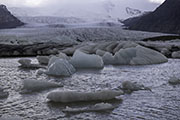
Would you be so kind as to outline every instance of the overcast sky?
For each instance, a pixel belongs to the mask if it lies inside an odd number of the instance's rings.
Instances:
[[[126,7],[128,7],[141,10],[142,11],[152,11],[160,5],[165,0],[0,0],[0,4],[4,4],[9,8],[16,7],[20,7],[25,8],[23,7],[27,7],[30,9],[24,9],[20,11],[18,11],[10,9],[13,14],[19,16],[21,16],[21,14],[26,14],[30,16],[59,16],[70,17],[91,18],[97,18],[97,17],[101,18],[105,17],[110,16],[113,18],[119,18],[124,19],[129,17],[126,12]]]
[[[79,4],[93,2],[106,1],[108,0],[0,0],[0,3],[5,4],[9,6],[13,6],[17,7],[21,6],[32,7],[38,7],[47,6],[55,4],[59,4],[63,5],[70,4]],[[157,3],[159,4],[163,2],[165,0],[144,0],[144,2],[142,2],[142,6],[143,4],[144,3],[149,2],[149,5],[151,5],[151,3]],[[123,1],[125,3],[130,1],[128,0],[120,0],[118,1]],[[133,1],[139,1],[137,0],[130,0]]]

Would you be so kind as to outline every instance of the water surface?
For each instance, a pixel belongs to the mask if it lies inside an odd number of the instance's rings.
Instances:
[[[25,120],[72,120],[76,119],[91,120],[153,120],[180,120],[180,85],[173,86],[168,84],[168,79],[173,76],[180,77],[180,60],[170,59],[168,63],[160,64],[156,65],[138,66],[107,66],[101,70],[80,70],[75,73],[72,77],[63,78],[59,78],[49,77],[45,75],[37,76],[36,74],[36,70],[26,70],[18,68],[18,58],[9,58],[5,59],[0,59],[0,86],[3,86],[10,94],[8,99],[0,100],[0,115],[10,115],[12,116],[17,115],[21,117]],[[71,89],[69,90],[88,91],[93,91],[103,89],[112,89],[120,86],[122,82],[127,80],[139,83],[151,88],[153,92],[147,91],[138,91],[128,95],[121,96],[123,101],[119,100],[107,101],[115,106],[117,106],[114,110],[102,112],[88,112],[73,114],[65,113],[61,111],[67,106],[72,107],[82,107],[94,105],[97,102],[75,103],[68,104],[52,103],[46,99],[47,93],[56,89],[47,90],[30,94],[20,94],[22,85],[22,79],[34,79],[47,81],[51,81],[63,84],[65,86],[62,88],[57,88],[63,90]],[[36,62],[34,58],[32,59]]]

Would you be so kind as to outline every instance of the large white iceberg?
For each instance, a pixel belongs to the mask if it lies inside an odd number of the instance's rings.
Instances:
[[[32,92],[44,90],[52,88],[62,87],[62,85],[59,85],[61,84],[51,82],[39,80],[23,80],[23,86],[22,91],[23,89],[22,93],[28,92]]]
[[[98,68],[96,69],[103,68],[104,66],[104,64],[102,58],[100,56],[96,55],[87,54],[79,50],[76,50],[71,60],[70,61],[71,64],[76,68]]]
[[[62,59],[60,59],[57,57],[52,57],[49,62],[48,67],[48,69],[45,73],[49,75],[56,76],[70,76],[76,72],[75,68],[66,60]]]
[[[89,101],[98,101],[96,100],[104,101],[108,100],[115,99],[115,97],[123,94],[124,93],[120,90],[118,91],[112,90],[101,90],[103,91],[91,92],[86,92],[70,91],[58,91],[49,93],[47,97],[50,101],[56,102],[60,102],[65,103],[72,102]]]
[[[148,48],[143,47],[138,45],[138,46],[130,48],[122,49],[121,49],[117,52],[116,53],[114,57],[115,60],[115,64],[122,65],[142,65],[157,64],[167,62],[168,60],[164,55],[156,51],[152,50]]]

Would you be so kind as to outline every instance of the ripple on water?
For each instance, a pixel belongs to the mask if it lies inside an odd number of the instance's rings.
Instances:
[[[12,59],[0,59],[0,85],[4,87],[6,91],[10,92],[8,99],[0,101],[0,115],[16,115],[20,116],[24,119],[28,120],[53,120],[62,119],[67,120],[72,119],[78,119],[101,120],[99,119],[108,120],[131,120],[129,119],[136,120],[178,120],[180,117],[180,85],[174,86],[168,84],[169,77],[174,76],[180,77],[180,60],[174,60],[170,59],[168,63],[161,64],[157,65],[137,66],[107,66],[102,70],[80,70],[75,73],[72,77],[64,78],[59,78],[49,77],[45,75],[40,76],[36,76],[36,70],[24,70],[18,68],[18,58],[14,58]],[[123,102],[119,101],[108,101],[117,107],[113,110],[104,112],[91,112],[85,113],[71,114],[63,113],[62,111],[66,106],[75,107],[82,107],[89,106],[95,104],[94,102],[82,103],[76,103],[67,104],[53,103],[47,102],[46,95],[50,90],[45,91],[36,93],[28,94],[19,94],[23,79],[41,79],[49,81],[60,82],[65,86],[58,89],[66,89],[82,91],[93,91],[101,89],[111,88],[115,88],[121,85],[122,82],[127,80],[139,83],[151,88],[153,92],[145,91],[139,91],[135,92],[130,95],[126,95],[122,96]],[[33,62],[37,62],[33,57]]]

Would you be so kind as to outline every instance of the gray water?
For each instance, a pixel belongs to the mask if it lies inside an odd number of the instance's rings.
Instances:
[[[170,59],[168,63],[161,64],[157,65],[139,66],[107,66],[101,70],[80,70],[75,73],[72,77],[62,78],[47,77],[46,75],[36,76],[36,70],[26,70],[18,68],[18,58],[7,59],[0,59],[0,86],[3,86],[10,94],[7,99],[0,100],[0,116],[4,115],[8,115],[12,116],[16,115],[19,116],[25,120],[76,120],[143,120],[180,120],[180,85],[173,86],[168,84],[168,79],[173,76],[180,77],[180,60],[174,60]],[[121,96],[122,100],[118,100],[106,101],[117,107],[112,110],[101,112],[88,112],[72,114],[61,112],[66,106],[79,108],[96,104],[96,102],[76,103],[65,104],[57,103],[51,103],[46,99],[47,93],[56,89],[47,90],[42,92],[38,92],[29,94],[20,94],[22,85],[22,79],[40,79],[46,81],[52,81],[60,83],[65,87],[57,89],[85,91],[92,91],[102,89],[112,89],[120,86],[122,82],[127,80],[140,83],[152,89],[152,92],[148,91],[137,91],[131,94]]]

